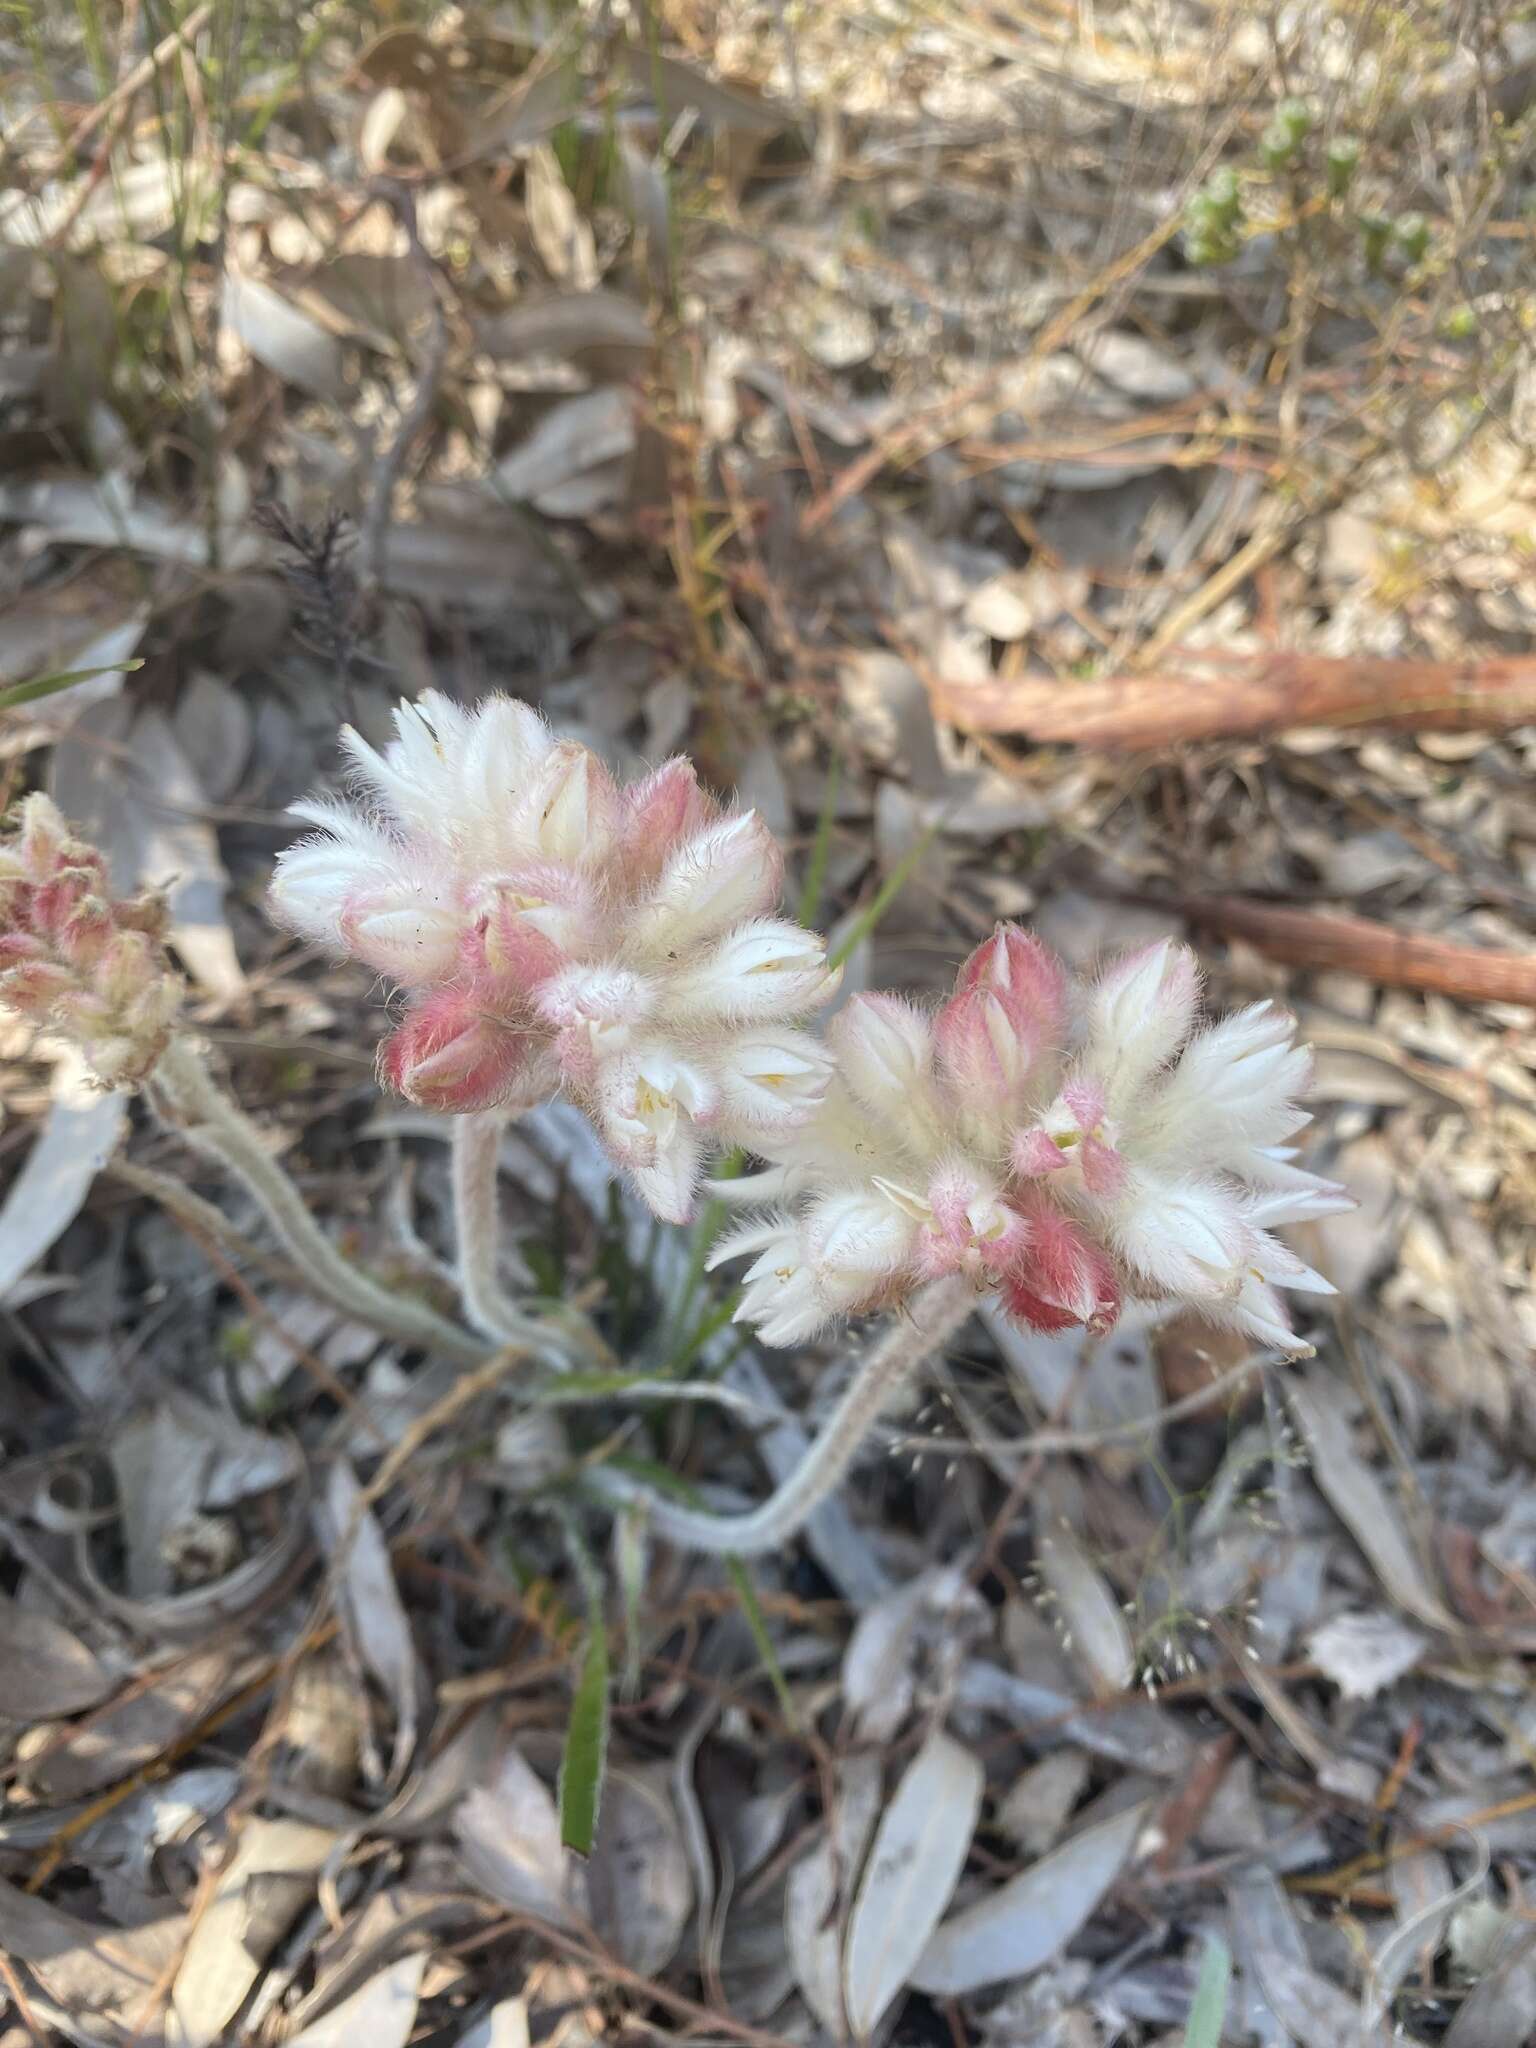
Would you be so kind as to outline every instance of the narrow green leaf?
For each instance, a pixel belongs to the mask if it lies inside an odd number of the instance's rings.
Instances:
[[[835,810],[840,780],[840,762],[835,753],[831,758],[816,832],[797,908],[797,918],[802,925],[813,926],[818,922],[830,852]]]
[[[1219,1936],[1211,1935],[1208,1939],[1184,2037],[1184,2048],[1219,2048],[1226,2013],[1233,1959],[1225,1943]]]
[[[748,1626],[790,1730],[798,1730],[799,1723],[793,1699],[771,1641],[755,1586],[742,1559],[730,1554],[725,1560],[726,1570],[739,1597]]]
[[[740,1298],[740,1289],[732,1289],[720,1300],[712,1304],[692,1334],[669,1357],[661,1371],[665,1377],[679,1377],[688,1369],[711,1338],[731,1323]]]
[[[105,674],[138,670],[144,666],[143,658],[134,658],[113,664],[52,673],[34,678],[0,689],[0,711],[12,709],[47,697],[79,683]]]
[[[590,1855],[597,1830],[606,1761],[609,1719],[609,1661],[606,1630],[599,1612],[592,1611],[581,1671],[574,1696],[559,1770],[558,1795],[562,1844],[583,1856]]]
[[[834,967],[843,965],[866,936],[876,928],[910,876],[918,860],[927,850],[938,830],[936,822],[928,827],[888,875],[867,907],[857,918],[838,946],[829,954],[828,965]]]
[[[633,1507],[621,1511],[614,1521],[614,1555],[623,1613],[624,1657],[620,1682],[622,1698],[633,1700],[639,1696],[641,1674],[640,1649],[642,1638],[641,1608],[644,1593],[648,1550],[644,1515]]]

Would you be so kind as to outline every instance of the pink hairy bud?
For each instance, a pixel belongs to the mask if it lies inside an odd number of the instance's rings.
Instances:
[[[927,1204],[932,1220],[920,1238],[917,1257],[926,1277],[937,1277],[950,1272],[964,1272],[979,1284],[1007,1273],[1027,1252],[1030,1232],[1024,1218],[995,1185],[964,1166],[952,1164],[940,1169],[928,1185]]]
[[[639,878],[651,878],[679,842],[694,834],[718,815],[718,807],[699,786],[693,762],[680,757],[669,760],[624,793],[621,835],[625,864]]]
[[[1098,1335],[1112,1327],[1120,1312],[1121,1290],[1110,1256],[1080,1225],[1050,1204],[1036,1201],[1024,1211],[1026,1238],[1024,1248],[1014,1267],[1003,1276],[1000,1292],[1007,1311],[1028,1327],[1050,1332],[1081,1325]]]
[[[1042,1048],[1039,1021],[1032,1015],[1024,1014],[985,986],[976,986],[951,998],[939,1011],[934,1031],[940,1067],[949,1085],[971,1108],[1005,1114],[1017,1106],[1027,1087]]]
[[[0,1003],[75,1044],[102,1083],[113,1086],[142,1081],[165,1051],[183,987],[166,960],[162,940],[166,917],[164,902],[151,891],[125,901],[113,901],[102,856],[74,836],[50,799],[37,793],[23,803],[18,833],[0,843]]]
[[[1067,979],[1061,963],[1042,942],[1016,925],[1003,924],[967,958],[957,973],[956,995],[984,988],[1001,1002],[1020,1033],[1032,1032],[1035,1044],[1057,1044],[1065,1029],[1067,1010]]]
[[[473,987],[449,987],[435,991],[415,1006],[382,1044],[379,1056],[380,1077],[386,1085],[420,1106],[461,1114],[489,1108],[511,1098],[537,1047],[531,1034],[507,1024]]]

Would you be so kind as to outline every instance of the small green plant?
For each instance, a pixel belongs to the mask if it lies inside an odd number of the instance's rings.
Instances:
[[[1241,247],[1241,228],[1244,216],[1241,192],[1236,172],[1230,166],[1222,166],[1212,173],[1201,190],[1187,204],[1185,220],[1185,252],[1189,261],[1198,267],[1212,267],[1233,260]]]

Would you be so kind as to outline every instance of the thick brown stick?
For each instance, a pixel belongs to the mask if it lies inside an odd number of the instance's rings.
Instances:
[[[1366,919],[1285,908],[1240,896],[1176,898],[1177,906],[1194,925],[1246,940],[1271,959],[1309,969],[1345,969],[1381,984],[1430,991],[1472,1001],[1503,1001],[1536,1007],[1536,951],[1529,956],[1404,933]]]
[[[1066,743],[1118,751],[1152,749],[1197,740],[1256,737],[1287,727],[1320,726],[1435,731],[1493,731],[1536,721],[1536,657],[1501,657],[1455,662],[1325,657],[1291,651],[1250,657],[1189,654],[1178,670],[1065,683],[1033,677],[932,687],[936,713],[966,730],[1020,734],[1041,743]]]

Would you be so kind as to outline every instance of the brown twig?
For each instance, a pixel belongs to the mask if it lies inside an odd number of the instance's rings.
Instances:
[[[1536,954],[1515,954],[1399,931],[1380,923],[1358,917],[1308,912],[1237,896],[1174,898],[1174,904],[1194,925],[1246,940],[1271,959],[1309,969],[1343,969],[1380,984],[1437,993],[1467,1001],[1502,1001],[1536,1007]]]
[[[31,2010],[27,1996],[9,1959],[0,1954],[0,1974],[9,1992],[12,2004],[36,2048],[45,2048],[50,2037]]]
[[[1536,721],[1536,657],[1500,657],[1463,661],[1340,658],[1283,651],[1250,657],[1191,653],[1181,669],[1065,683],[1036,676],[933,686],[936,712],[966,731],[1019,734],[1040,743],[1080,745],[1124,753],[1204,740],[1253,738],[1300,725],[1424,731],[1494,731]]]

